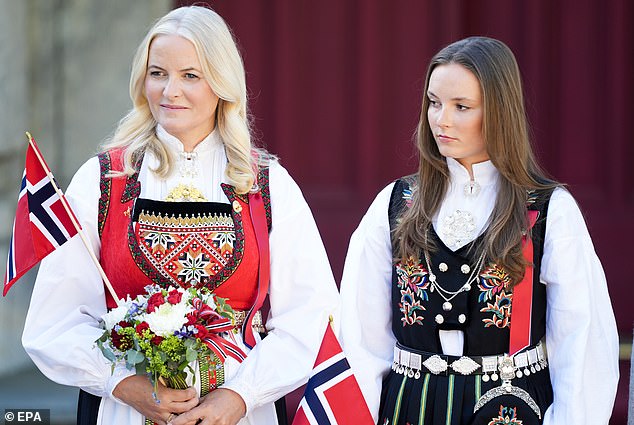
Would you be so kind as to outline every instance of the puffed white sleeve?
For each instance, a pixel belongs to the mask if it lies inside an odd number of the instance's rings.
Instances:
[[[545,414],[544,425],[555,425],[569,423],[595,425],[608,424],[615,398],[618,379],[618,336],[605,276],[579,208],[570,193],[563,189],[555,189],[548,210],[545,241],[540,279],[547,285],[547,322],[546,337],[550,374],[554,392],[554,402]]]
[[[55,382],[66,385],[77,386],[99,397],[110,397],[115,386],[124,378],[135,372],[119,367],[112,373],[111,364],[103,356],[94,342],[103,334],[98,322],[106,310],[103,282],[80,237],[76,235],[45,258],[41,263],[34,287],[21,341],[26,351],[42,373]],[[66,192],[66,197],[79,222],[95,254],[99,258],[100,244],[97,228],[100,168],[97,157],[86,162],[75,174]]]
[[[306,382],[311,371],[330,316],[337,322],[339,305],[339,296],[326,252],[312,214],[298,186],[283,167],[274,161],[269,169],[272,223],[269,239],[271,260],[269,296],[270,311],[266,326],[269,333],[263,340],[257,343],[232,378],[228,379],[224,386],[237,392],[244,399],[248,412],[255,408],[274,401],[297,388]]]
[[[389,371],[393,358],[393,348],[396,341],[392,331],[391,290],[392,264],[392,254],[388,214],[389,201],[394,184],[392,183],[380,192],[371,205],[352,236],[348,248],[341,285],[342,318],[341,331],[344,350],[358,381],[374,420],[377,420],[383,379]]]

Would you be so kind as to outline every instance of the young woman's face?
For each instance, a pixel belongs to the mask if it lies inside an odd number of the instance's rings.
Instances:
[[[461,65],[452,63],[435,67],[431,74],[427,94],[430,102],[427,114],[430,127],[440,152],[443,156],[454,158],[470,171],[471,165],[489,159],[482,131],[483,109],[483,100],[479,81],[472,72]]]
[[[152,41],[149,49],[148,66],[144,84],[144,89],[152,116],[167,132],[176,137],[182,142],[187,150],[191,150],[215,128],[215,114],[219,98],[213,91],[204,77],[198,56],[194,46],[190,41],[182,37],[174,35],[159,35]]]

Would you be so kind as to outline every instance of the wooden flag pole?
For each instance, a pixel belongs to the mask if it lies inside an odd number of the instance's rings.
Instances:
[[[33,138],[29,132],[25,132],[33,149],[39,161],[50,180],[56,192],[60,198],[62,204],[69,216],[82,241],[99,272],[105,284],[111,295],[116,302],[117,306],[121,305],[121,301],[117,295],[95,254],[84,232],[77,222],[75,217],[62,192],[57,185],[52,174],[43,158],[42,158],[38,148]]]

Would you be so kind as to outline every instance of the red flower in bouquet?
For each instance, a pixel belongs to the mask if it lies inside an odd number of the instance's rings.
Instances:
[[[157,308],[165,303],[165,299],[163,294],[161,293],[163,292],[158,292],[151,295],[147,302],[147,311],[151,313],[153,313],[156,309]]]

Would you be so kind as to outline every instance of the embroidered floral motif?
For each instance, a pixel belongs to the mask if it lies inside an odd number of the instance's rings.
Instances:
[[[400,310],[404,315],[401,319],[403,326],[410,325],[418,324],[422,324],[423,316],[417,314],[417,312],[424,311],[425,309],[415,297],[411,290],[408,288],[401,291],[401,303],[399,303]]]
[[[509,326],[510,322],[512,294],[506,294],[503,290],[500,294],[496,295],[495,302],[492,304],[487,302],[487,307],[481,309],[480,312],[485,313],[492,313],[491,318],[482,319],[486,327],[494,326],[501,329]]]
[[[428,270],[424,267],[422,263],[411,257],[404,263],[400,262],[396,265],[396,269],[398,280],[398,284],[401,289],[408,288],[425,301],[428,301],[428,295],[426,290],[429,286],[429,275]]]
[[[501,404],[498,418],[493,418],[487,425],[522,425],[524,422],[516,417],[516,408],[505,407]]]
[[[429,286],[429,274],[427,269],[417,260],[411,257],[405,263],[400,262],[395,265],[397,277],[397,284],[400,290],[401,296],[401,301],[399,304],[400,310],[403,314],[401,320],[404,326],[418,324],[422,324],[423,317],[417,314],[426,309],[421,305],[421,301],[428,301],[428,296],[427,289]]]
[[[493,297],[507,289],[510,282],[510,277],[505,270],[494,263],[490,263],[479,275],[478,285],[481,292],[479,296],[479,302],[486,302],[493,299]]]
[[[491,263],[479,274],[478,285],[481,292],[477,300],[481,303],[486,303],[486,306],[479,310],[483,313],[491,313],[493,316],[482,319],[486,327],[494,326],[501,329],[509,326],[510,321],[512,297],[512,293],[507,293],[507,289],[510,282],[510,277],[506,271],[495,263]]]

